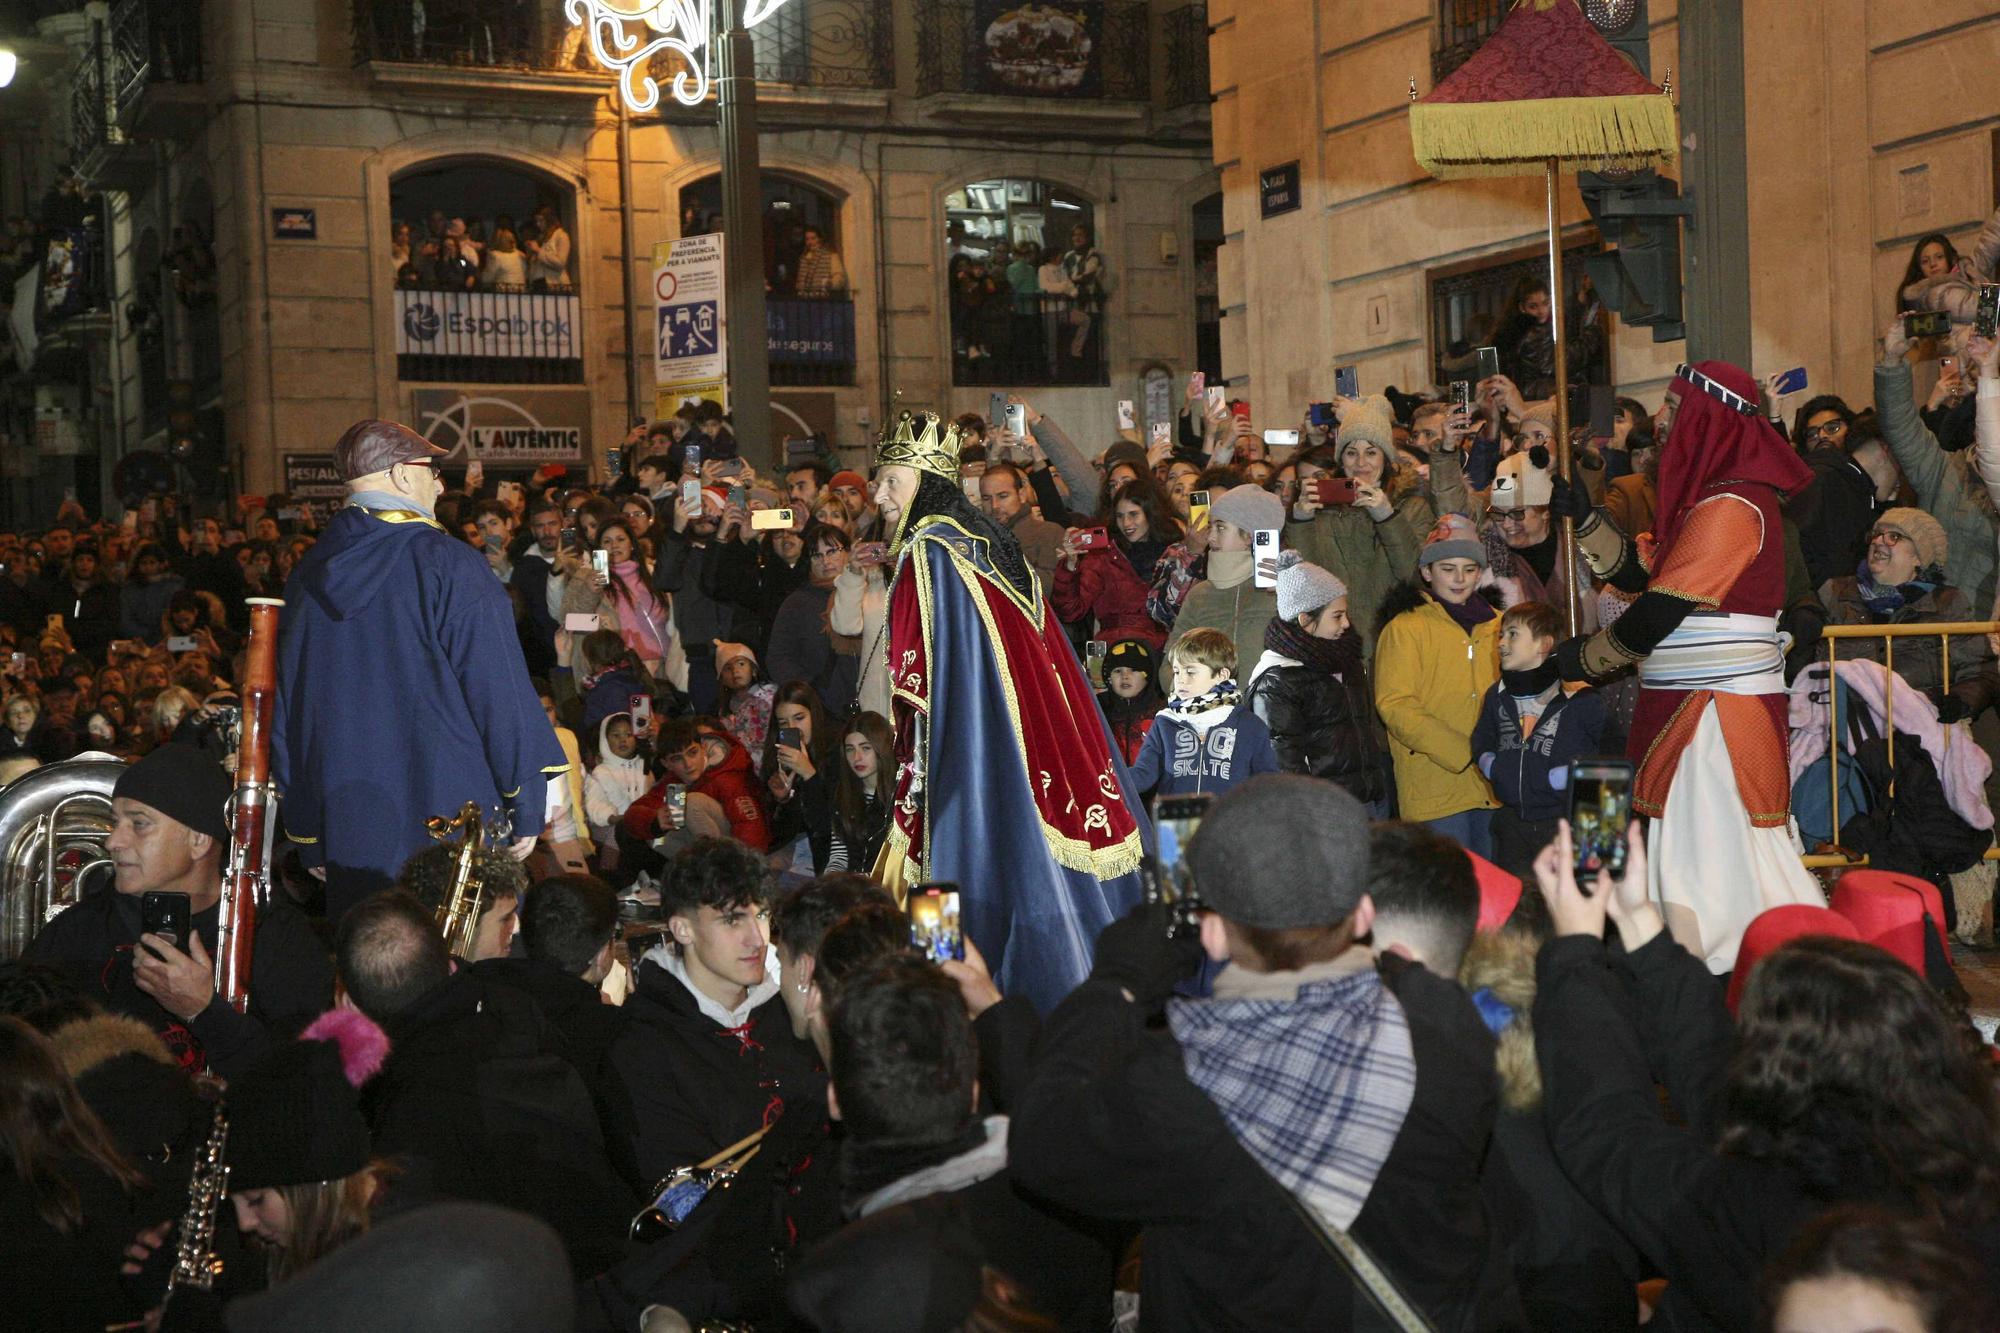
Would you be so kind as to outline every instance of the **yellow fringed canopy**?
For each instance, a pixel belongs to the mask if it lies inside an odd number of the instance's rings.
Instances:
[[[1573,0],[1523,0],[1466,63],[1410,108],[1414,156],[1436,178],[1540,174],[1552,158],[1571,170],[1671,168],[1677,160],[1678,124],[1672,100],[1628,63],[1597,32]]]

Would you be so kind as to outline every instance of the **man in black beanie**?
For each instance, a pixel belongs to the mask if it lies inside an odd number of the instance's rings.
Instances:
[[[272,1034],[293,1034],[332,1002],[332,962],[303,917],[277,894],[259,910],[253,945],[248,1013],[239,1013],[213,990],[213,960],[228,830],[226,812],[231,782],[216,761],[190,746],[171,744],[158,747],[124,771],[113,789],[114,824],[105,849],[114,861],[116,892],[93,892],[45,925],[22,956],[63,970],[105,1008],[139,1019],[157,1031],[183,1067],[231,1076],[268,1047]],[[190,939],[174,940],[141,932],[143,896],[157,892],[188,896]]]
[[[1197,941],[1170,933],[1171,909],[1148,905],[1103,930],[1091,975],[1048,1019],[1032,1080],[1013,1115],[1008,1168],[1023,1187],[1065,1208],[1145,1226],[1141,1300],[1148,1327],[1161,1330],[1345,1329],[1363,1326],[1371,1299],[1317,1232],[1345,1232],[1436,1327],[1524,1327],[1504,1249],[1486,1213],[1478,1178],[1497,1110],[1492,1040],[1463,991],[1399,955],[1371,958],[1370,835],[1363,805],[1333,782],[1296,775],[1260,775],[1215,801],[1188,848],[1201,908]],[[1209,1000],[1170,999],[1203,956],[1225,963]],[[1166,1007],[1166,1030],[1149,1030],[1148,1019]]]

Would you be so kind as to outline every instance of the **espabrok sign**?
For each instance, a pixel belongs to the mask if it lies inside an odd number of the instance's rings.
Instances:
[[[576,326],[580,306],[575,294],[566,293],[441,292],[397,290],[397,353],[450,356],[575,358],[580,355]]]

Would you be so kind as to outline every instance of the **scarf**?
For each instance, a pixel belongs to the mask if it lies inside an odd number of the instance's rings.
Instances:
[[[1509,695],[1519,698],[1530,698],[1538,696],[1560,678],[1560,663],[1552,653],[1540,666],[1521,670],[1502,669],[1501,675],[1504,688]]]
[[[1150,584],[1160,557],[1166,548],[1163,542],[1150,539],[1124,546],[1123,550],[1130,564],[1141,580]]]
[[[1174,699],[1165,710],[1168,714],[1178,716],[1185,720],[1206,712],[1217,709],[1227,710],[1236,706],[1240,700],[1240,690],[1234,678],[1230,677],[1223,680],[1201,695],[1185,700]]]
[[[419,514],[434,519],[435,515],[432,509],[419,504],[413,498],[392,492],[373,490],[363,490],[350,493],[345,503],[349,506],[371,511],[405,511]]]
[[[1263,647],[1301,663],[1319,674],[1330,675],[1348,681],[1348,672],[1357,671],[1361,668],[1361,641],[1358,633],[1351,624],[1337,639],[1328,640],[1309,635],[1296,622],[1275,616],[1267,625]]]
[[[999,1173],[1005,1167],[1008,1120],[1002,1115],[975,1121],[965,1131],[939,1144],[914,1144],[899,1140],[863,1142],[850,1138],[843,1147],[840,1170],[843,1210],[849,1217],[866,1216],[894,1205],[968,1187]]]
[[[1434,600],[1465,633],[1471,634],[1476,627],[1494,618],[1496,613],[1490,604],[1476,591],[1462,603],[1452,603],[1433,596]]]
[[[636,614],[630,617],[620,617],[620,632],[626,643],[642,660],[658,660],[666,657],[667,647],[660,629],[658,603],[641,574],[636,561],[628,560],[612,564],[613,586]]]
[[[1407,1017],[1374,968],[1343,966],[1291,975],[1299,983],[1289,999],[1260,987],[1241,995],[1223,995],[1222,975],[1212,1001],[1170,1001],[1167,1017],[1189,1077],[1221,1111],[1238,1141],[1270,1176],[1330,1226],[1347,1230],[1363,1207],[1414,1101],[1416,1070]]]
[[[1912,581],[1899,585],[1880,584],[1875,581],[1864,556],[1857,568],[1857,593],[1872,615],[1878,619],[1890,618],[1909,604],[1917,602],[1935,590],[1944,581],[1943,570],[1935,564],[1920,568]]]
[[[1207,556],[1207,575],[1209,583],[1220,589],[1234,588],[1250,578],[1254,570],[1254,558],[1251,550],[1222,552],[1210,551]]]

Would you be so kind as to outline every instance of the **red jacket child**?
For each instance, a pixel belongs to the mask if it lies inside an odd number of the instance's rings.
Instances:
[[[658,819],[668,785],[683,783],[689,792],[708,796],[720,805],[733,837],[758,851],[769,851],[771,836],[763,784],[758,781],[748,753],[736,740],[723,733],[683,721],[662,727],[659,752],[669,773],[629,807],[622,818],[624,829],[635,838],[648,841],[659,835]]]

